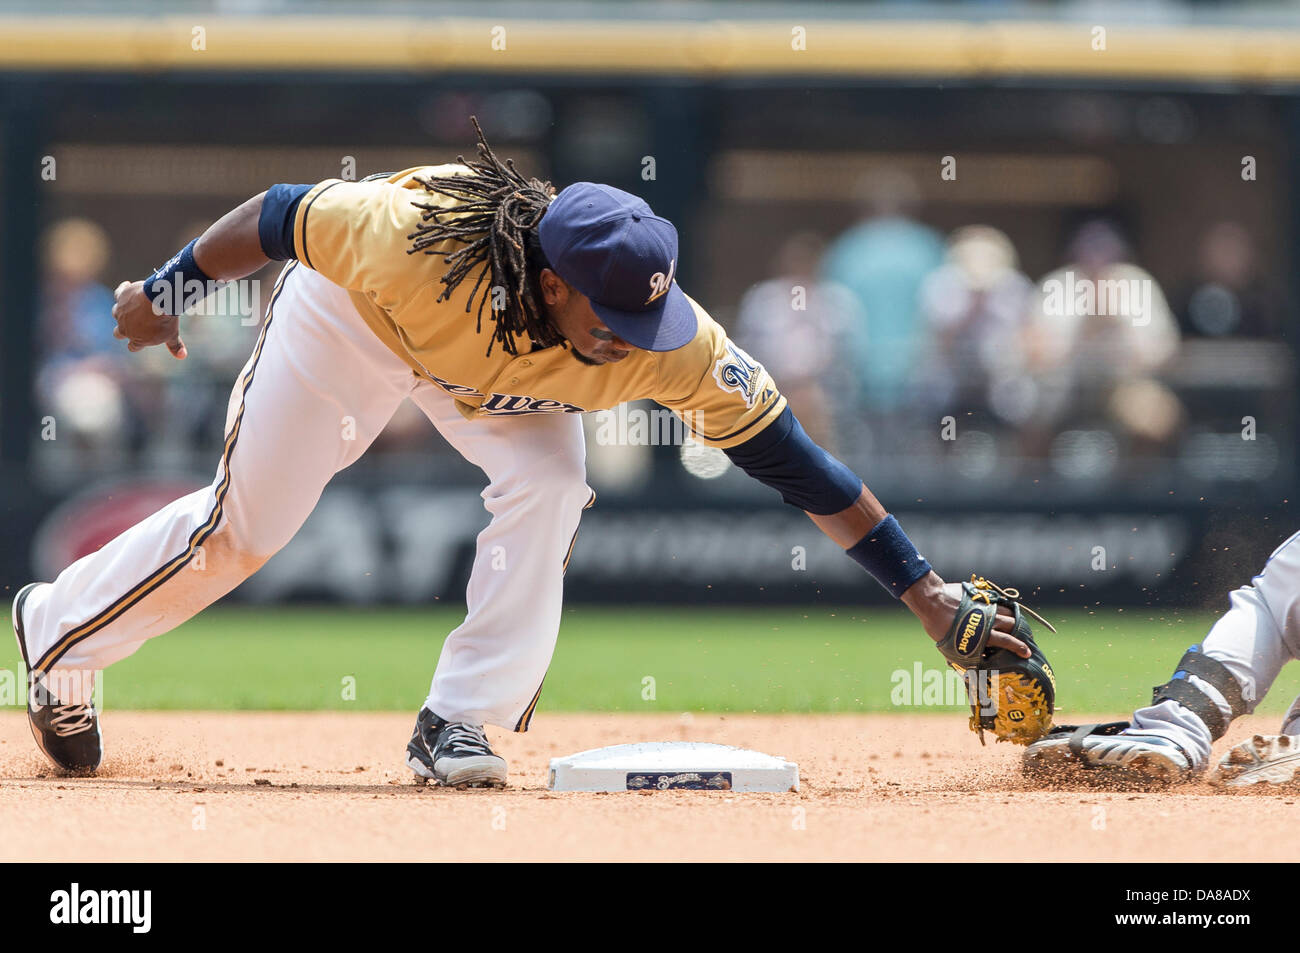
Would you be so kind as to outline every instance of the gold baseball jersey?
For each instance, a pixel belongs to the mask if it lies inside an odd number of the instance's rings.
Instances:
[[[497,346],[488,356],[490,307],[480,333],[467,304],[477,276],[468,276],[446,301],[436,301],[443,290],[444,255],[460,246],[450,241],[425,253],[407,253],[424,211],[414,203],[448,208],[442,219],[454,217],[455,200],[426,190],[418,180],[468,173],[466,166],[451,164],[412,168],[384,178],[355,182],[329,179],[314,186],[299,202],[293,228],[294,254],[301,263],[349,291],[357,310],[380,339],[419,375],[451,394],[466,417],[605,410],[629,401],[649,398],[679,414],[700,442],[722,448],[734,447],[756,435],[779,416],[787,403],[764,368],[735,344],[699,304],[689,298],[698,320],[694,339],[677,350],[661,352],[635,350],[621,362],[598,366],[581,365],[563,346],[533,349],[529,340],[516,338],[516,356]]]

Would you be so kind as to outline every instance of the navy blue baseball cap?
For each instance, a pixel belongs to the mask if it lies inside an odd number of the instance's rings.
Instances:
[[[653,351],[672,351],[690,342],[696,334],[697,320],[692,306],[673,278],[679,254],[677,232],[671,222],[654,214],[646,202],[631,194],[603,184],[580,182],[567,187],[550,203],[539,225],[540,244],[553,270],[590,300],[594,312],[613,333],[635,347]]]

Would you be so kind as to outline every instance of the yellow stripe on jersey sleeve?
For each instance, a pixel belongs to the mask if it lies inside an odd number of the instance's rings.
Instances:
[[[409,296],[412,284],[423,280],[422,270],[412,267],[408,259],[409,236],[418,224],[422,212],[412,204],[419,197],[411,191],[381,180],[356,182],[328,180],[315,186],[300,202],[294,228],[295,251],[300,262],[345,289],[370,293],[395,305]]]

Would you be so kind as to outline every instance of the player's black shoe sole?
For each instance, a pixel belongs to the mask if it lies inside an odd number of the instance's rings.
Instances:
[[[27,691],[27,708],[31,730],[37,745],[55,767],[64,772],[81,775],[92,774],[102,762],[103,749],[98,717],[90,697],[93,683],[89,678],[83,686],[85,696],[80,704],[64,704],[51,694],[42,680],[31,675],[31,662],[26,646],[23,622],[23,610],[28,597],[39,583],[31,583],[21,589],[14,599],[12,613],[14,633],[28,674]]]
[[[441,785],[459,788],[500,788],[506,785],[507,769],[505,760],[493,753],[481,728],[462,723],[444,721],[426,708],[421,708],[406,754],[406,763],[418,777],[436,781]]]

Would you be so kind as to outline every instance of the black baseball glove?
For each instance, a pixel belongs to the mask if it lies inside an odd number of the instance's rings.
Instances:
[[[984,730],[992,731],[998,740],[1027,746],[1051,731],[1055,696],[1055,678],[1047,659],[1035,641],[1026,614],[1055,633],[1050,623],[1020,603],[1018,590],[1002,588],[984,578],[973,575],[970,582],[962,582],[962,597],[954,622],[937,647],[950,665],[964,676],[972,709],[970,726],[984,744]],[[1032,656],[1023,659],[1008,649],[988,647],[999,606],[1006,607],[1014,617],[1013,635],[1028,646]]]

